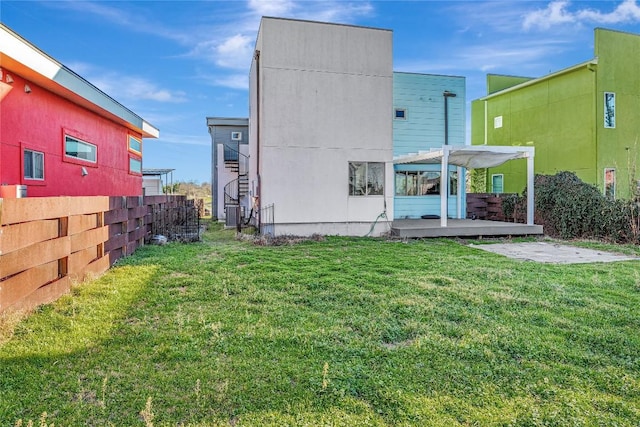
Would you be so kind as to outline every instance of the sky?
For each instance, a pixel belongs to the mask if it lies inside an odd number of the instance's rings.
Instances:
[[[49,55],[77,73],[160,130],[160,138],[144,140],[143,168],[174,168],[173,181],[211,182],[211,141],[206,124],[206,117],[248,117],[248,74],[261,15],[358,25],[393,30],[394,71],[466,76],[467,112],[471,101],[486,94],[486,73],[539,77],[593,58],[593,31],[596,26],[640,34],[640,6],[635,0],[613,1],[389,1],[344,0],[114,1],[1,0],[0,21]]]

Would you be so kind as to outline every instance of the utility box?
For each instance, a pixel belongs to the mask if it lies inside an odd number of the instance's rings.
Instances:
[[[27,197],[27,185],[0,185],[0,198],[14,199],[15,198],[23,198]]]

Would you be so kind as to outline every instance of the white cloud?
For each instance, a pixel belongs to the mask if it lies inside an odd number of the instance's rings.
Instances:
[[[612,24],[636,22],[640,22],[640,8],[635,0],[625,0],[616,6],[614,10],[608,13],[588,8],[580,9],[573,11],[569,10],[571,3],[566,0],[557,0],[549,3],[545,9],[540,9],[529,13],[524,16],[523,24],[523,28],[527,30],[534,28],[546,30],[554,26],[571,23],[572,24],[590,23],[595,24]],[[611,4],[608,2],[602,2],[598,4]]]
[[[221,86],[230,88],[235,89],[248,89],[249,84],[248,79],[248,74],[234,74],[223,77],[217,78],[216,77],[213,81],[216,86]]]
[[[247,35],[239,34],[235,34],[220,40],[209,40],[198,43],[194,49],[190,52],[189,56],[201,57],[209,61],[213,61],[216,65],[223,68],[240,69],[248,70],[251,60],[253,49],[254,38]]]
[[[89,64],[80,62],[68,63],[67,67],[80,75],[92,84],[111,97],[121,102],[130,101],[148,100],[165,103],[181,103],[187,100],[185,92],[179,91],[174,91],[160,87],[147,79],[137,76],[128,76],[117,72],[99,69]]]
[[[249,9],[254,13],[260,16],[283,16],[289,14],[295,6],[293,2],[288,0],[249,0],[248,5]]]
[[[209,146],[211,145],[211,141],[210,137],[206,136],[206,131],[203,135],[187,135],[176,133],[161,133],[161,137],[156,141],[170,144],[183,144],[192,145]]]

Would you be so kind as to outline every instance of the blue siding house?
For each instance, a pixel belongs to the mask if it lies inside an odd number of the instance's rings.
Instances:
[[[393,72],[393,152],[394,158],[415,154],[441,148],[445,145],[458,146],[465,146],[465,77]],[[394,219],[417,218],[427,216],[438,217],[441,212],[441,200],[440,187],[441,169],[439,164],[427,164],[410,163],[394,165],[395,182],[394,197]],[[464,218],[466,197],[464,187],[465,175],[464,169],[449,165],[448,178],[447,216]],[[458,205],[462,215],[458,216]]]

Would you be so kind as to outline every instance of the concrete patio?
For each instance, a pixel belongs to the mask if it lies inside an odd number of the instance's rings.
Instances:
[[[399,219],[392,222],[391,233],[393,237],[414,238],[461,237],[517,236],[536,235],[543,235],[543,228],[541,225],[529,225],[525,224],[504,222],[480,220],[460,219],[448,219],[446,227],[442,227],[440,219]]]

